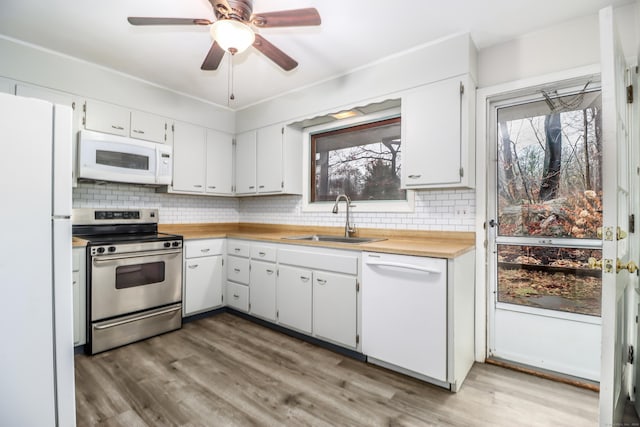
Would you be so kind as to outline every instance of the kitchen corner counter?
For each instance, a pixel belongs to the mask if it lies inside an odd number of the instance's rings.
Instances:
[[[87,245],[88,241],[77,237],[72,237],[72,247],[84,247]]]
[[[425,256],[450,259],[455,258],[474,249],[475,245],[475,232],[454,232],[432,231],[376,229],[359,229],[358,237],[366,236],[386,239],[372,242],[356,244],[348,243],[308,241],[302,240],[288,240],[287,237],[317,234],[341,236],[343,232],[343,227],[317,227],[290,225],[241,223],[206,223],[202,224],[159,224],[159,232],[183,235],[184,240],[218,238],[229,238],[264,241],[282,244],[323,247],[361,251],[365,251],[420,256]]]

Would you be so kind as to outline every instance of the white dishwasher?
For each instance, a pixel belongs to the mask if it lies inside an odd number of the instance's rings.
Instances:
[[[447,261],[443,259],[364,252],[363,258],[362,313],[362,351],[368,358],[369,362],[419,377],[424,376],[443,382],[447,382]]]

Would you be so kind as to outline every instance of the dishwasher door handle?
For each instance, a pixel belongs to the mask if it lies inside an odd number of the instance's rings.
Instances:
[[[365,265],[369,265],[383,267],[392,267],[406,269],[414,270],[428,273],[433,274],[441,274],[441,271],[439,270],[427,267],[423,267],[418,265],[403,263],[393,262],[387,261],[367,260]]]

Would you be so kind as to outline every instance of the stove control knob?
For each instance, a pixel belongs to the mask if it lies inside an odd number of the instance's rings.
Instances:
[[[101,254],[105,252],[105,248],[103,247],[98,247],[97,250],[98,253]]]
[[[165,242],[164,245],[165,248],[167,248],[171,247],[171,243],[169,242]]]
[[[107,249],[109,250],[107,251],[112,253],[116,251],[116,247],[115,246],[111,246]]]
[[[172,244],[173,247],[178,247],[180,244],[180,242],[178,241],[174,241]]]

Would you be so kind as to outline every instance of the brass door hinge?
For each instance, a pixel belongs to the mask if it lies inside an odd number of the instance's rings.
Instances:
[[[632,104],[634,100],[633,97],[633,85],[630,85],[626,87],[626,92],[627,102],[628,104]]]

